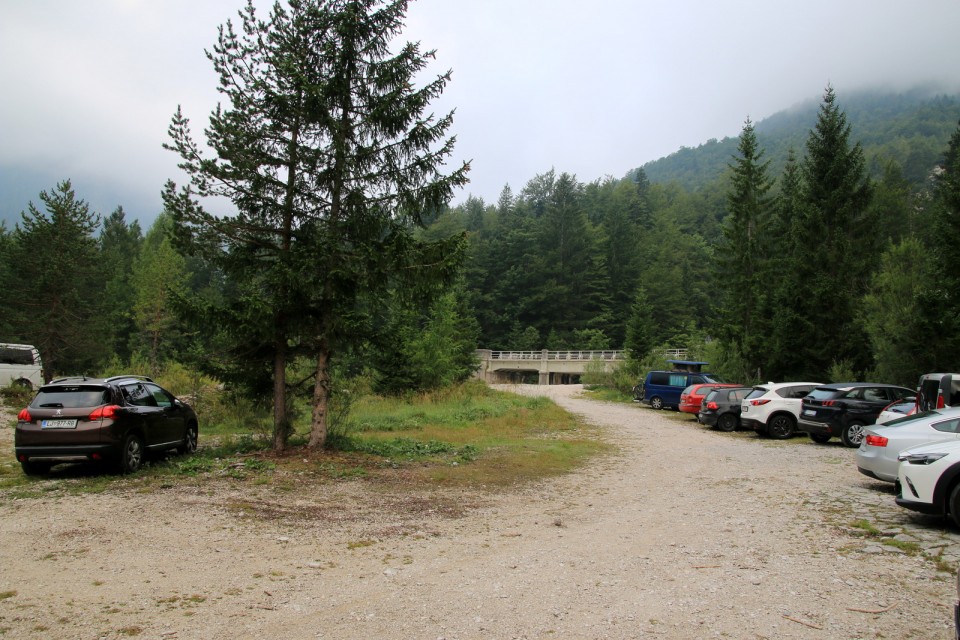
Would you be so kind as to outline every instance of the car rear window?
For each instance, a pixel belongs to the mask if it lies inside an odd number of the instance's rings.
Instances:
[[[835,389],[830,389],[818,388],[810,392],[807,397],[809,397],[815,400],[823,400],[832,398],[837,395],[839,390]]]
[[[753,399],[758,398],[762,396],[767,393],[768,389],[763,387],[754,387],[752,391],[747,395],[745,399]]]
[[[40,390],[30,406],[37,408],[51,407],[64,408],[75,408],[96,407],[108,402],[109,395],[107,390],[101,387],[59,387],[61,388],[44,389]]]

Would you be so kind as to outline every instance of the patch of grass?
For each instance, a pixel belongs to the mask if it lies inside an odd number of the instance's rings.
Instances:
[[[15,590],[6,591],[0,592],[0,601],[8,599],[15,597],[19,593]]]
[[[140,472],[129,476],[117,475],[95,465],[62,465],[43,478],[25,477],[12,457],[0,457],[0,500],[127,490],[150,493],[173,489],[185,483],[200,485],[218,480],[250,482],[251,486],[266,485],[277,491],[302,490],[304,482],[323,482],[369,478],[389,482],[490,487],[508,486],[568,472],[594,456],[611,451],[611,446],[603,442],[598,431],[545,398],[522,396],[493,390],[481,383],[470,383],[440,391],[399,397],[366,396],[353,402],[346,426],[332,434],[326,449],[315,450],[304,447],[302,428],[285,452],[273,452],[271,439],[252,426],[259,416],[251,416],[245,433],[235,431],[239,426],[201,426],[199,450],[188,456],[172,454],[151,458]]]
[[[921,548],[917,543],[898,540],[891,538],[888,538],[881,540],[881,544],[899,549],[913,555],[920,553]]]
[[[878,528],[868,521],[863,519],[860,519],[850,523],[850,526],[863,532],[867,537],[881,537],[881,532]]]
[[[615,388],[604,386],[597,386],[583,389],[585,396],[591,399],[602,401],[626,404],[634,404],[632,394],[625,393]]]

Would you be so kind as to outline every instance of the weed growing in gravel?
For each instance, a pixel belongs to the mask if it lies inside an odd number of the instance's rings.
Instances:
[[[850,523],[851,528],[862,530],[865,535],[872,537],[880,537],[881,531],[868,521],[863,519],[860,519]]]

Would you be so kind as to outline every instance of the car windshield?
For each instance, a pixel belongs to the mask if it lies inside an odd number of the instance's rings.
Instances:
[[[35,408],[76,408],[95,407],[107,402],[108,395],[106,390],[100,387],[95,388],[71,387],[41,389],[30,405]]]
[[[704,404],[705,404],[716,399],[720,392],[720,391],[716,389],[711,389],[707,394],[704,399]]]
[[[724,382],[718,377],[712,374],[703,374],[703,377],[706,382],[711,383],[723,384]]]

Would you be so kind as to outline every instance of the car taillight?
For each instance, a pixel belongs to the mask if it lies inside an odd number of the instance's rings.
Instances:
[[[938,409],[942,409],[945,408],[945,404],[944,399],[942,394],[938,395],[937,406]]]
[[[114,418],[120,409],[120,405],[104,405],[106,406],[99,407],[89,414],[88,419],[92,421],[104,419],[110,419]]]
[[[711,401],[707,403],[706,408],[709,410],[717,410],[718,406],[716,402]]]
[[[24,408],[18,415],[18,421],[23,422],[32,422],[32,417],[27,408]]]
[[[888,443],[888,438],[882,436],[870,434],[866,438],[866,444],[869,446],[886,447]]]
[[[821,406],[827,407],[834,406],[836,401],[834,400],[826,400],[824,401],[823,401]]]
[[[754,400],[750,401],[751,406],[761,406],[766,404],[770,402],[770,399],[758,399]]]

